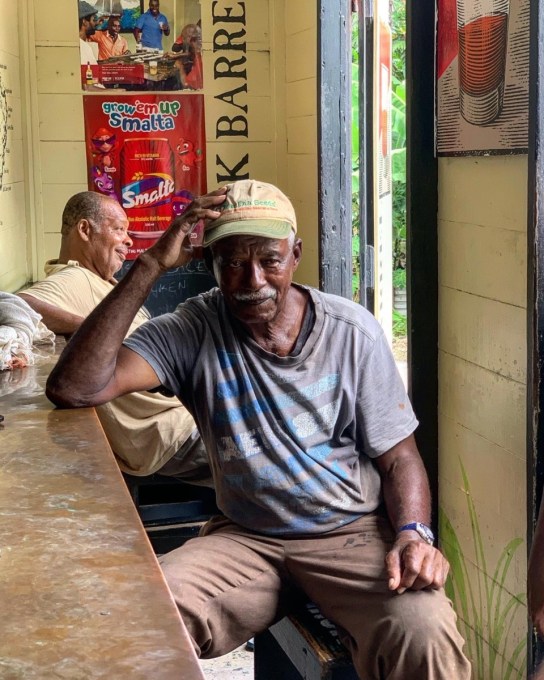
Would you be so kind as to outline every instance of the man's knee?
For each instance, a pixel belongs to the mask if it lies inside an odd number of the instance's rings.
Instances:
[[[451,604],[442,591],[424,591],[418,592],[408,591],[402,595],[398,595],[393,598],[397,612],[392,621],[389,655],[395,666],[402,668],[408,677],[443,679],[454,677],[458,680],[468,680],[470,676],[470,665],[463,653],[464,642],[456,627],[456,617]]]
[[[214,595],[210,588],[210,579],[205,578],[201,564],[199,569],[192,561],[190,541],[181,548],[162,556],[159,560],[164,577],[177,605],[178,609],[193,643],[197,656],[202,657],[208,656],[212,646],[212,641],[214,637],[213,622],[210,618],[210,600]]]
[[[160,563],[166,580],[199,656],[211,658],[227,653],[269,626],[275,619],[281,587],[281,580],[276,570],[264,560],[237,542],[214,535],[189,540],[183,547],[161,556]]]
[[[456,627],[456,617],[451,604],[442,591],[406,591],[403,595],[388,595],[383,607],[379,606],[375,609],[376,619],[367,619],[368,629],[360,631],[353,641],[347,641],[347,645],[351,650],[357,670],[362,678],[377,678],[386,677],[392,680],[405,680],[413,678],[420,680],[468,680],[470,676],[470,665],[463,653],[463,641]]]

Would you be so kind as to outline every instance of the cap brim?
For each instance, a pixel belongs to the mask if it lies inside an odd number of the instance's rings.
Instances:
[[[205,231],[203,237],[203,246],[206,247],[219,240],[233,235],[256,236],[260,236],[272,239],[286,239],[294,229],[290,222],[275,220],[270,220],[256,219],[254,220],[242,220],[234,222],[228,222],[214,227],[213,222]]]

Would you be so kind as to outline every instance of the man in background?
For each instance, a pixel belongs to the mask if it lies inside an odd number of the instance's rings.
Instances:
[[[98,60],[101,61],[114,57],[125,55],[130,53],[127,41],[124,37],[120,36],[121,25],[119,17],[115,16],[110,16],[108,20],[106,29],[96,31],[88,38],[90,42],[98,43]]]
[[[78,4],[79,28],[80,48],[80,54],[81,64],[97,65],[97,60],[94,52],[88,41],[94,34],[96,30],[96,17],[97,13],[95,8],[86,1],[80,1]]]
[[[172,46],[172,52],[175,57],[179,56],[175,63],[179,71],[180,89],[202,89],[203,85],[202,44],[202,34],[201,27],[197,24],[187,24],[182,30],[180,34]]]
[[[59,258],[45,263],[46,279],[33,285],[19,295],[34,309],[42,315],[44,323],[57,334],[70,335],[77,330],[85,318],[116,285],[114,274],[121,268],[132,242],[127,232],[128,220],[124,211],[115,200],[94,192],[82,192],[71,197],[64,208],[62,219],[62,238]],[[178,477],[184,481],[211,486],[205,451],[193,419],[177,398],[166,397],[157,393],[137,392],[122,396],[98,407],[96,411],[121,469],[133,475],[147,475],[155,472]],[[131,331],[149,319],[149,315],[143,307],[135,317]]]
[[[170,33],[170,29],[167,17],[160,13],[160,5],[159,0],[149,0],[149,9],[138,18],[134,32],[134,36],[137,43],[141,43],[143,47],[153,48],[162,50],[162,40],[163,34],[167,37]]]

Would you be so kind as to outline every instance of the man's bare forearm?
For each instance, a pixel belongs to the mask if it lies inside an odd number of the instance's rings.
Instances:
[[[410,522],[416,521],[430,524],[431,500],[427,474],[420,457],[413,437],[409,437],[378,459],[378,465],[381,474],[384,499],[390,520],[395,530]]]
[[[157,262],[151,258],[139,258],[120,282],[83,322],[66,347],[48,380],[46,391],[48,397],[58,406],[85,406],[99,403],[110,398],[109,389],[115,374],[119,350],[136,314],[145,301],[154,283],[162,272]]]
[[[18,295],[27,302],[32,309],[41,315],[44,323],[50,330],[59,335],[70,335],[76,331],[83,322],[84,317],[79,315],[74,314],[42,300],[33,295],[23,292]]]
[[[406,590],[420,590],[426,588],[440,588],[444,586],[449,567],[448,563],[439,550],[432,546],[415,531],[405,531],[398,533],[399,528],[414,521],[430,524],[430,493],[427,475],[413,436],[410,436],[375,460],[382,479],[383,493],[389,517],[397,536],[391,549],[386,556],[386,565],[389,578],[389,589],[401,594]]]

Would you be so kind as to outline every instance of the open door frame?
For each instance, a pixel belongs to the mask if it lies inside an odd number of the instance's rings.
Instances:
[[[410,394],[420,425],[415,435],[429,476],[433,501],[433,523],[436,531],[438,512],[438,256],[437,246],[438,176],[434,150],[435,106],[435,0],[407,1],[407,216],[408,322],[409,346],[408,363]],[[318,44],[319,79],[318,90],[320,269],[320,286],[323,291],[351,298],[352,261],[350,111],[351,95],[350,70],[351,48],[350,13],[358,11],[360,31],[360,71],[365,79],[360,88],[360,131],[368,130],[369,121],[368,90],[368,63],[361,64],[370,47],[372,12],[372,0],[344,0],[340,3],[318,0],[319,15]],[[361,273],[365,280],[361,282],[361,303],[372,310],[372,287],[367,276],[372,255],[368,235],[372,232],[368,161],[371,157],[370,136],[361,132]]]
[[[352,197],[351,116],[351,28],[352,16],[359,22],[359,124],[360,138],[359,161],[359,185],[360,287],[359,302],[373,313],[374,294],[373,214],[372,197],[372,172],[368,170],[372,152],[372,97],[368,95],[372,87],[372,60],[368,58],[372,48],[372,0],[344,0],[340,3],[318,0],[319,17],[318,38],[318,164],[320,237],[319,242],[320,290],[352,299]]]
[[[318,170],[319,252],[319,284],[322,291],[352,299],[352,264],[351,245],[352,241],[351,176],[351,16],[352,0],[343,0],[339,3],[328,0],[318,0]]]
[[[435,153],[435,43],[436,21],[435,0],[413,0],[407,2],[406,51],[407,135],[407,284],[408,306],[408,374],[411,399],[420,424],[416,432],[416,440],[428,473],[431,484],[433,528],[437,530],[438,510],[438,168]]]

